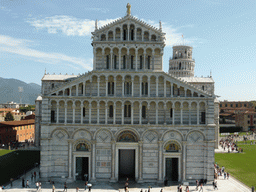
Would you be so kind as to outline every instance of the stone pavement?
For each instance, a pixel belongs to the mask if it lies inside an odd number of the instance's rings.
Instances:
[[[229,180],[224,180],[223,176],[217,180],[218,186],[218,192],[250,192],[251,189],[233,178],[231,176]],[[31,182],[31,172],[36,171],[38,176],[39,168],[36,168],[24,175],[25,182],[28,178],[31,188],[22,188],[22,182],[21,178],[17,180],[13,181],[13,186],[12,189],[9,183],[3,191],[10,192],[36,192],[35,181]],[[164,192],[177,192],[177,185],[165,187],[156,183],[145,183],[141,184],[135,183],[129,183],[129,192],[139,192],[141,188],[144,192],[147,190],[148,186],[152,186],[151,192],[159,192],[162,187]],[[91,192],[119,192],[117,191],[123,192],[124,183],[116,183],[100,182],[93,185]],[[76,187],[80,188],[79,192],[84,192],[84,182],[74,182],[67,184],[68,188],[68,192],[76,192]],[[48,183],[42,183],[42,192],[52,192],[52,185]],[[63,183],[59,183],[55,180],[55,188],[56,188],[55,192],[63,192]],[[211,182],[210,182],[203,187],[203,191],[214,191]],[[190,187],[190,192],[196,191],[194,182]],[[186,186],[182,186],[184,190]]]

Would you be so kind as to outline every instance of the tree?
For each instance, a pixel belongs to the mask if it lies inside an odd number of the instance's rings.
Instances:
[[[14,118],[11,112],[9,112],[6,114],[5,121],[14,121]]]

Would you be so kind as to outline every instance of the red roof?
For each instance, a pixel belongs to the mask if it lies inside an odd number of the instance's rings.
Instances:
[[[19,126],[24,125],[35,124],[35,120],[33,119],[29,120],[25,120],[17,121],[6,121],[0,122],[0,127],[7,126]]]

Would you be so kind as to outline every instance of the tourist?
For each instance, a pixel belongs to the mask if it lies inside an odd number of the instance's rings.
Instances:
[[[79,188],[77,186],[76,188],[76,192],[79,192]]]
[[[56,186],[52,185],[52,192],[55,192],[55,187]]]
[[[202,191],[203,192],[203,188],[203,184],[201,183],[199,192],[201,192]]]
[[[227,172],[227,179],[229,179],[229,172]]]
[[[64,192],[66,191],[67,192],[67,185],[65,181],[64,186]]]
[[[226,179],[226,172],[224,172],[224,179]]]
[[[26,184],[26,188],[30,188],[29,184],[29,180],[27,180]]]
[[[218,191],[217,182],[216,180],[214,183],[214,190],[217,189]]]
[[[13,178],[10,179],[11,189],[13,186]]]
[[[189,192],[189,186],[186,186],[185,192]]]
[[[34,175],[31,171],[31,182],[33,182]]]
[[[161,189],[160,192],[163,192],[163,189]],[[142,191],[141,190],[141,192],[142,192]]]
[[[86,191],[88,182],[87,180],[85,183],[84,189],[85,187],[85,191]]]
[[[198,190],[199,184],[198,180],[196,180],[196,190]]]
[[[34,183],[36,184],[36,188],[38,192],[39,189],[39,182]]]
[[[41,182],[39,180],[39,191],[41,191],[41,186],[42,188],[41,183]]]

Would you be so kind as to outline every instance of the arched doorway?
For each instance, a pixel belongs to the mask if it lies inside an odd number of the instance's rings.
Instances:
[[[133,132],[129,131],[122,131],[117,138],[118,145],[120,146],[118,149],[118,179],[121,180],[127,180],[125,179],[129,178],[129,180],[135,180],[136,178],[136,173],[135,175],[136,169],[136,152],[138,139],[136,135]]]
[[[179,160],[180,160],[179,155],[181,149],[179,144],[173,141],[171,141],[166,144],[164,148],[164,152],[166,157],[165,160],[165,176],[168,181],[178,181],[179,179],[179,169],[180,165]]]

